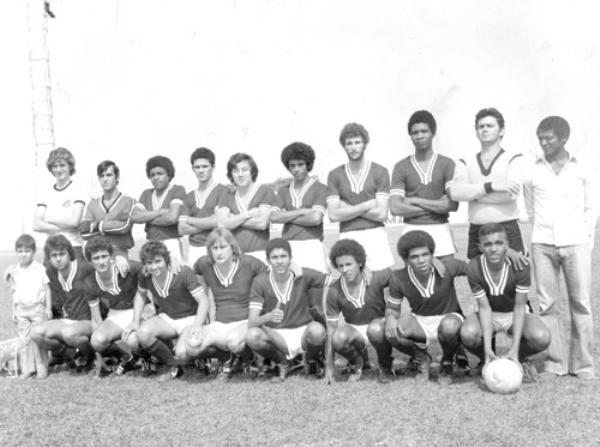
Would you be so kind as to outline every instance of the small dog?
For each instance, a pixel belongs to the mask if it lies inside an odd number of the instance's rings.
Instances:
[[[6,371],[7,374],[11,376],[18,376],[18,353],[20,346],[20,339],[17,337],[1,341],[0,342],[0,372]]]

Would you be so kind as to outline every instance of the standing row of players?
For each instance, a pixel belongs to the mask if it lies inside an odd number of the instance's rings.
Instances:
[[[76,259],[82,256],[78,230],[86,239],[99,234],[107,236],[117,252],[125,255],[132,244],[130,230],[132,223],[145,223],[148,240],[159,240],[167,246],[173,258],[182,259],[179,235],[189,234],[190,250],[187,257],[190,264],[207,252],[207,234],[217,227],[231,230],[242,252],[263,260],[269,237],[269,222],[284,223],[283,238],[289,241],[298,265],[325,270],[322,220],[326,212],[332,221],[339,221],[341,237],[359,242],[366,250],[366,264],[373,271],[392,266],[393,261],[383,223],[390,212],[404,217],[403,231],[419,229],[428,232],[435,241],[435,256],[443,258],[454,254],[455,250],[447,214],[458,207],[456,200],[468,200],[470,225],[468,257],[472,258],[480,252],[479,232],[483,224],[498,221],[506,233],[509,247],[506,254],[516,267],[526,263],[525,248],[518,224],[517,198],[524,184],[527,210],[534,219],[534,264],[543,316],[550,322],[554,340],[562,345],[555,333],[558,329],[551,283],[559,275],[548,275],[548,258],[555,255],[542,252],[539,246],[561,247],[567,234],[566,246],[583,245],[592,240],[594,222],[589,211],[592,203],[581,163],[567,153],[564,146],[569,136],[569,126],[561,117],[548,117],[541,122],[537,131],[545,157],[535,163],[532,176],[526,178],[522,154],[507,152],[500,146],[504,131],[504,119],[496,109],[484,109],[477,113],[474,123],[482,151],[457,163],[432,151],[432,141],[436,131],[436,121],[428,111],[418,111],[411,116],[407,128],[415,147],[415,153],[394,166],[391,183],[386,169],[364,157],[369,137],[363,126],[353,123],[344,126],[339,139],[348,157],[348,162],[330,172],[326,186],[309,176],[315,159],[314,151],[303,143],[294,143],[283,150],[282,160],[293,176],[293,181],[275,191],[257,183],[258,169],[252,157],[243,153],[232,156],[227,165],[227,174],[234,187],[217,185],[211,177],[216,160],[211,150],[199,149],[192,154],[191,162],[200,186],[186,196],[182,188],[172,183],[174,168],[169,158],[158,156],[148,160],[146,171],[154,187],[143,192],[137,203],[118,192],[119,169],[111,161],[100,164],[97,172],[104,190],[103,196],[88,203],[82,223],[83,196],[73,195],[74,158],[65,149],[58,149],[51,154],[47,165],[56,178],[55,187],[37,206],[34,229],[50,233],[61,232],[70,239]],[[568,363],[561,345],[553,349],[556,366],[577,374],[594,373],[591,352],[591,311],[584,273],[589,270],[589,246],[587,267],[581,250],[563,261],[580,260],[576,268],[565,270],[578,285],[577,296],[569,296],[579,337],[573,358]],[[564,205],[569,207],[568,218],[556,223],[554,198],[547,196],[557,193],[551,179],[543,178],[545,163],[566,188],[575,189],[577,180],[584,185],[572,193]],[[552,269],[557,270],[563,259],[558,260]],[[582,231],[565,231],[568,226]],[[539,221],[544,228],[536,229]],[[552,233],[548,243],[546,233]]]

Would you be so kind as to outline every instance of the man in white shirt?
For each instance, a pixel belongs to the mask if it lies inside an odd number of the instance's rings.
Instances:
[[[525,202],[529,219],[533,222],[532,245],[533,266],[542,318],[550,330],[552,338],[545,363],[545,370],[556,375],[574,374],[581,379],[595,379],[593,355],[591,346],[593,337],[593,322],[590,298],[591,286],[591,248],[593,244],[596,217],[593,208],[591,173],[586,164],[569,153],[565,148],[570,132],[569,124],[563,117],[551,116],[542,120],[537,129],[537,136],[544,155],[536,160],[529,178],[524,183]],[[558,318],[559,272],[561,268],[565,279],[571,317],[571,334],[570,351],[566,347],[561,324]]]

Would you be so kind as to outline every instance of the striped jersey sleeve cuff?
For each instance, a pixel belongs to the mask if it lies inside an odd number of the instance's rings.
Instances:
[[[147,293],[148,290],[142,287],[138,286],[138,290],[137,288],[138,292],[139,292],[143,294]]]
[[[137,202],[134,206],[134,208],[137,208],[142,210],[146,210],[146,207],[141,202]]]
[[[528,294],[529,292],[529,287],[521,286],[517,285],[516,288],[516,292],[519,293],[523,293]]]
[[[449,181],[445,183],[445,188],[446,190],[449,189],[450,185],[451,186],[453,182],[453,180],[449,180]]]
[[[96,299],[88,301],[88,303],[90,307],[94,307],[99,305],[100,301],[97,297]]]
[[[404,189],[393,189],[391,190],[390,191],[390,196],[400,196],[405,197],[406,194]]]
[[[479,291],[474,293],[474,297],[478,300],[485,298],[486,296],[485,292],[482,290]]]
[[[201,286],[199,286],[191,291],[190,290],[191,295],[195,296],[203,292],[204,292],[204,288]]]
[[[334,322],[339,321],[339,316],[327,316],[327,321],[329,321]]]
[[[389,303],[393,305],[401,305],[402,301],[402,299],[394,298],[390,296],[388,299]]]
[[[390,193],[382,191],[380,192],[378,192],[374,195],[378,196],[382,196],[388,198],[390,195]]]
[[[328,196],[326,199],[327,202],[336,201],[340,200],[340,196],[338,195],[330,195],[332,196]]]
[[[263,304],[256,302],[250,302],[249,304],[249,308],[251,309],[262,310],[263,308]]]
[[[185,215],[181,215],[178,220],[178,222],[188,222],[189,218],[189,216]]]
[[[170,202],[173,204],[179,204],[183,205],[183,200],[179,198],[175,198]]]
[[[260,203],[258,207],[261,208],[271,209],[272,207],[272,206],[268,204],[262,203],[261,205]]]
[[[321,212],[323,214],[327,213],[325,207],[318,205],[316,205],[312,207],[312,209]]]

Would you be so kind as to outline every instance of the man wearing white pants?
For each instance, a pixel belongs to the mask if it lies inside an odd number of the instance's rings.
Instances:
[[[592,351],[593,327],[592,309],[590,300],[591,286],[591,250],[593,245],[596,217],[593,207],[592,173],[582,159],[567,152],[565,145],[570,135],[569,123],[563,117],[551,116],[542,120],[537,129],[537,135],[544,155],[536,160],[530,175],[524,185],[524,195],[528,216],[533,223],[532,244],[533,266],[542,319],[548,327],[552,336],[545,363],[545,371],[557,375],[572,374],[584,379],[595,379],[594,363]],[[559,319],[556,300],[558,295],[560,269],[562,269],[567,288],[571,321],[571,334],[570,349],[567,348]]]

